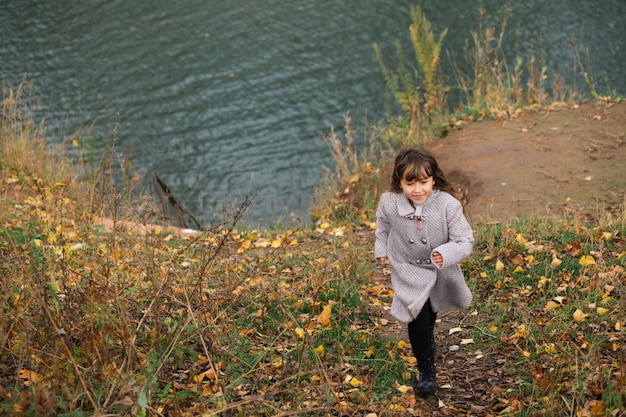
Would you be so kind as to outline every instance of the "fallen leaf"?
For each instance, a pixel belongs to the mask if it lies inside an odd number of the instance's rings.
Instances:
[[[598,307],[597,310],[597,312],[599,316],[603,316],[607,314],[609,310],[605,308],[601,307]]]
[[[504,263],[500,260],[498,259],[495,267],[496,271],[502,271],[504,268]]]
[[[410,349],[411,347],[411,345],[405,341],[404,340],[400,340],[398,343],[398,347],[401,349]]]
[[[26,369],[22,369],[19,373],[19,378],[23,380],[24,385],[28,386],[32,384],[36,384],[42,380],[42,376],[37,373],[33,371]]]
[[[449,335],[459,332],[463,331],[461,327],[456,327],[454,328],[449,329]]]
[[[551,300],[552,301],[549,301],[543,309],[544,312],[549,312],[556,309],[560,306],[560,304],[556,302]]]
[[[555,257],[551,262],[550,266],[553,268],[555,268],[561,265],[562,262],[561,259]]]
[[[354,377],[350,379],[350,385],[356,388],[357,387],[361,386],[365,383],[357,378]]]
[[[596,264],[594,257],[591,255],[583,255],[580,259],[578,263],[582,266],[587,266]]]
[[[573,317],[575,321],[584,321],[587,316],[581,309],[577,309],[573,314]]]
[[[409,386],[405,385],[396,384],[395,389],[403,394],[405,394],[410,391],[411,388]]]
[[[318,315],[317,321],[320,325],[325,326],[329,325],[330,323],[330,319],[332,311],[331,305],[327,305],[323,307],[323,311]]]

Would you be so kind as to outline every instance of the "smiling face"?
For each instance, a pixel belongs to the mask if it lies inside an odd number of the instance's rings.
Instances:
[[[412,176],[407,177],[406,175],[401,179],[400,184],[402,190],[405,196],[413,203],[417,205],[423,205],[432,193],[435,182],[433,176],[427,176],[426,172],[422,170],[422,175],[416,178]]]

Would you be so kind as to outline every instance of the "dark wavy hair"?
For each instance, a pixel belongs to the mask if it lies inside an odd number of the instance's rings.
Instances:
[[[394,168],[391,181],[391,191],[398,193],[403,192],[400,183],[403,178],[409,181],[418,181],[432,176],[435,182],[433,188],[447,192],[458,198],[456,191],[453,185],[449,183],[433,155],[423,148],[410,148],[399,152],[395,159]]]

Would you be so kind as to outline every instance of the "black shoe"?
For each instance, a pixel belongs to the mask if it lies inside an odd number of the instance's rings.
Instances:
[[[436,376],[437,370],[434,361],[434,355],[423,358],[419,358],[422,360],[418,360],[419,380],[415,383],[414,390],[415,394],[425,394],[434,393],[436,389]]]
[[[427,375],[423,377],[421,375],[420,378],[415,384],[414,389],[414,394],[428,394],[436,392],[436,379],[435,375]]]

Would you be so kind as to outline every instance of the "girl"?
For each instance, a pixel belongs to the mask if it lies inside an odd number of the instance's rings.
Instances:
[[[436,388],[436,382],[434,326],[437,312],[446,309],[468,307],[472,299],[472,295],[464,279],[459,263],[470,255],[474,242],[472,230],[463,213],[462,205],[452,194],[454,189],[446,180],[434,157],[424,149],[409,149],[399,153],[396,158],[391,181],[391,190],[382,194],[377,211],[377,225],[375,245],[375,256],[381,263],[389,262],[391,267],[391,280],[394,291],[391,312],[398,320],[408,323],[409,339],[418,364],[419,378],[414,387],[416,394],[433,393]]]

